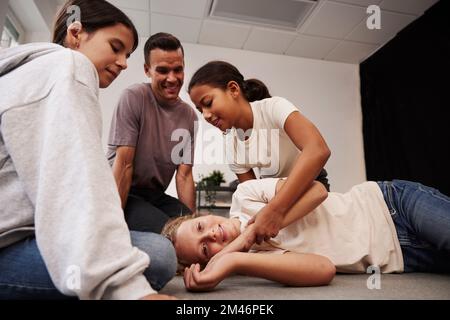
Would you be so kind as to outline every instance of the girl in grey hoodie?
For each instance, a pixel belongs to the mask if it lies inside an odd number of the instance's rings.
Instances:
[[[83,299],[114,299],[169,298],[154,294],[174,276],[176,267],[176,258],[172,245],[160,235],[145,233],[129,232],[125,222],[117,189],[111,170],[104,155],[101,139],[101,111],[98,99],[99,87],[106,88],[127,67],[126,60],[137,47],[138,37],[136,30],[129,18],[114,6],[103,0],[74,0],[66,3],[58,14],[54,32],[54,44],[31,44],[0,51],[0,299],[31,298],[62,298],[73,296]]]

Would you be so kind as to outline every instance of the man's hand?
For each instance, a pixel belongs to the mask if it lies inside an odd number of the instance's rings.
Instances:
[[[268,206],[263,207],[256,215],[252,217],[248,223],[247,228],[253,225],[253,231],[256,243],[260,245],[263,241],[267,241],[272,238],[277,236],[281,228],[283,219],[277,212],[272,212]]]
[[[194,264],[189,268],[186,267],[184,274],[184,282],[186,287],[188,291],[208,291],[214,288],[224,279],[233,272],[236,263],[234,253],[230,253],[225,255],[221,255],[218,259],[211,260],[203,271],[200,271],[200,264]]]

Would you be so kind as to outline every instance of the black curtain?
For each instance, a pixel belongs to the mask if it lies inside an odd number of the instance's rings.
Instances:
[[[437,188],[444,194],[450,195],[450,22],[450,0],[441,0],[428,10],[419,18],[400,32],[389,42],[360,65],[361,89],[364,145],[367,179],[373,181],[399,179],[415,181]],[[381,28],[383,23],[381,15]]]

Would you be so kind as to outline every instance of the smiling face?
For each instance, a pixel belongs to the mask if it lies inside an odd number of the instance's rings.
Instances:
[[[79,38],[78,47],[73,49],[82,53],[91,60],[97,70],[99,77],[99,84],[100,88],[106,88],[117,78],[121,71],[127,68],[127,60],[133,50],[134,40],[132,31],[124,25],[119,23],[113,26],[102,28],[94,32],[90,33],[83,31],[79,34]]]
[[[240,108],[238,101],[235,97],[238,85],[231,83],[226,90],[220,88],[216,88],[209,85],[198,85],[193,87],[190,92],[190,96],[198,111],[201,112],[206,121],[224,132],[228,129],[231,129],[239,121],[240,115]]]
[[[184,81],[184,59],[182,50],[180,48],[176,50],[167,51],[157,48],[150,51],[149,61],[150,65],[144,64],[145,72],[148,77],[152,79],[151,87],[156,98],[159,102],[174,102],[178,100],[179,93]]]
[[[189,220],[182,222],[177,231],[174,244],[178,258],[181,262],[187,265],[194,263],[199,263],[204,264],[227,245],[240,235],[240,221],[237,219],[231,219],[213,215],[208,215]]]

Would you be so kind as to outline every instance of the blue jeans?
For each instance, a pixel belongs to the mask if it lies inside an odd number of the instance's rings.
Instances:
[[[39,252],[35,238],[33,237],[19,242],[4,248],[0,249],[0,299],[74,299],[74,297],[67,297],[60,293],[53,284],[43,260]],[[171,242],[167,239],[159,234],[131,231],[131,238],[133,245],[145,252],[151,257],[151,262],[149,267],[143,272],[153,289],[158,291],[164,287],[166,283],[170,281],[176,273],[177,261],[175,251]]]
[[[423,272],[450,273],[450,198],[433,188],[425,186],[419,183],[400,180],[377,182],[381,189],[390,212],[397,231],[397,235],[401,246],[404,262],[404,272]]]
[[[182,215],[192,214],[191,210],[178,199],[170,196],[161,191],[157,192],[157,191],[132,187],[129,193],[126,206],[124,210],[126,221],[129,229],[135,231],[161,233],[162,229],[169,219]]]

